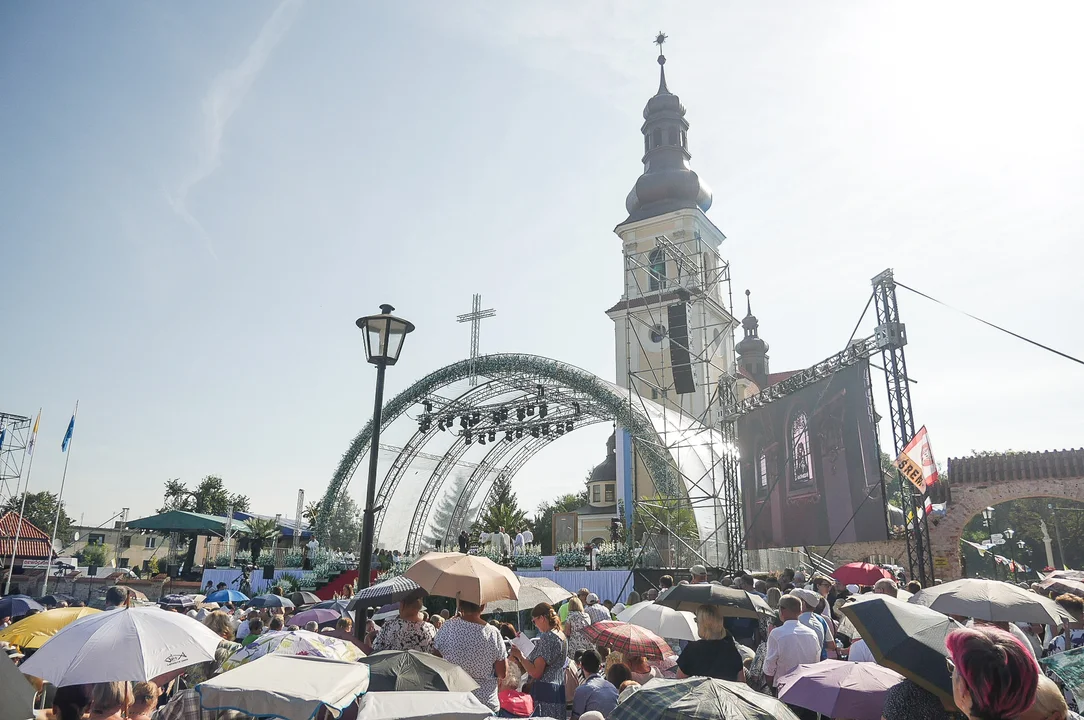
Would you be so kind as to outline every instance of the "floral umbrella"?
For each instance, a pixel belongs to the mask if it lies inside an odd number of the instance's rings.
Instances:
[[[356,646],[337,638],[322,634],[301,630],[294,631],[273,631],[260,636],[249,645],[237,650],[222,663],[222,670],[227,671],[269,654],[296,656],[305,656],[354,662],[364,657],[364,653]]]

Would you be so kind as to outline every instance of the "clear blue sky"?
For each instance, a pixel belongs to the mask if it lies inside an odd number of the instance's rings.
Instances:
[[[573,3],[287,3],[7,3],[0,10],[0,205],[4,294],[0,405],[7,412],[45,412],[31,489],[57,489],[63,463],[59,443],[76,399],[82,401],[65,498],[72,515],[94,525],[128,505],[136,517],[156,509],[165,479],[220,474],[262,512],[292,514],[298,487],[320,496],[348,442],[369,416],[373,381],[353,320],[388,301],[419,326],[389,377],[389,393],[468,352],[468,333],[453,321],[477,291],[500,314],[483,326],[482,350],[532,352],[566,360],[613,380],[613,328],[603,312],[622,292],[619,241],[611,232],[641,166],[640,112],[658,83],[652,35],[667,31],[668,83],[688,108],[693,166],[716,191],[710,217],[729,237],[722,250],[734,269],[736,295],[749,286],[775,370],[805,366],[841,348],[864,305],[872,275],[891,265],[902,281],[1080,356],[1084,214],[1084,98],[1076,91],[1084,51],[1075,34],[1084,19],[1078,3],[1019,6],[922,3],[743,4]],[[901,296],[917,419],[929,426],[939,459],[980,449],[1045,449],[1081,445],[1082,369],[910,296]],[[563,439],[524,470],[516,487],[526,505],[574,488],[601,454],[604,428]]]

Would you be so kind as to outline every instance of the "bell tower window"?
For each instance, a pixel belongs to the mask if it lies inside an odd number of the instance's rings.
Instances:
[[[669,128],[667,135],[667,144],[676,146],[678,143],[678,131],[674,128]]]
[[[652,137],[652,147],[658,147],[662,145],[663,140],[662,129],[660,128],[655,128],[652,132],[651,139]]]
[[[652,291],[657,291],[665,284],[666,276],[666,261],[665,254],[662,248],[655,248],[649,255],[650,270],[649,271],[649,289]]]

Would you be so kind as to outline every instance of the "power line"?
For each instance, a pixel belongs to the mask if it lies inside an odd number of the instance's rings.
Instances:
[[[1084,366],[1084,361],[1073,356],[1050,347],[1046,345],[978,317],[965,311],[950,305],[931,296],[906,285],[897,280],[896,285],[931,301],[968,317],[990,327],[1033,345]]]

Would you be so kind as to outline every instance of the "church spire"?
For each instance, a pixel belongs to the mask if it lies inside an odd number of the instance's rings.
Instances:
[[[712,197],[710,189],[689,166],[688,135],[689,125],[685,118],[686,111],[679,98],[668,89],[665,73],[666,58],[661,49],[668,36],[660,31],[654,41],[659,47],[658,61],[660,70],[658,91],[647,103],[643,112],[644,122],[641,129],[644,138],[643,173],[626,199],[626,208],[629,213],[628,223],[684,208],[697,208],[706,212],[711,206]]]
[[[767,377],[769,373],[768,364],[768,344],[759,335],[759,324],[758,320],[751,310],[751,293],[747,288],[745,292],[747,299],[747,316],[741,321],[745,336],[735,347],[738,357],[738,365],[748,376],[762,388],[766,387]]]

